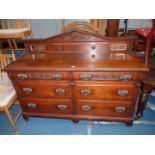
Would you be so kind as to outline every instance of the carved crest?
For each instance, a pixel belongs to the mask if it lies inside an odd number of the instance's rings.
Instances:
[[[49,38],[45,41],[50,42],[69,42],[84,41],[102,41],[106,40],[105,38],[98,35],[96,35],[94,34],[81,31],[72,31],[70,32],[62,33],[62,34]]]

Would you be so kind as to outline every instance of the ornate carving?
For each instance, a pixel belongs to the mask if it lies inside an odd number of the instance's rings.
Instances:
[[[65,34],[58,36],[57,36],[51,40],[54,41],[58,41],[56,42],[63,41],[61,42],[76,41],[102,41],[105,39],[95,36],[94,36],[87,34],[74,31],[74,32],[65,33]]]
[[[63,76],[64,75],[60,74],[61,77],[58,79],[59,78],[56,79],[55,75],[59,75],[57,74],[43,73],[44,74],[38,73],[34,73],[32,74],[30,73],[25,74],[27,75],[27,79],[53,79],[58,80],[63,78]]]
[[[99,80],[97,79],[110,80],[120,80],[120,75],[118,74],[104,73],[102,74],[94,74],[96,75],[93,74],[91,78],[91,79],[95,80],[95,79]]]

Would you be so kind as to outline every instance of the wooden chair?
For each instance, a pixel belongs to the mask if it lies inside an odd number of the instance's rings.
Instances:
[[[138,106],[137,113],[136,113],[138,118],[143,116],[143,112],[145,108],[147,102],[148,96],[151,93],[153,88],[155,88],[155,56],[149,57],[150,48],[152,48],[151,45],[152,41],[154,41],[155,39],[155,20],[153,20],[153,25],[151,29],[150,28],[149,32],[146,32],[149,34],[144,34],[148,37],[146,37],[146,41],[145,56],[148,59],[145,59],[145,65],[149,67],[150,70],[147,74],[146,72],[142,82],[142,90],[139,103]],[[150,104],[149,107],[155,111],[155,106]]]
[[[2,29],[0,29],[0,39],[6,39],[8,41],[9,47],[9,48],[14,49],[18,49],[18,47],[16,41],[18,39],[23,39],[27,37],[28,36],[32,37],[32,31],[30,22],[29,18],[28,20],[24,19],[4,19],[0,20],[2,21],[1,23]]]
[[[7,64],[11,63],[11,61],[15,60],[15,58],[14,53],[10,54],[2,54],[2,51],[0,54],[0,60],[1,68],[0,75],[1,73],[0,86],[0,112],[5,112],[7,116],[12,128],[14,132],[16,132],[15,123],[20,115],[21,114],[21,110],[18,112],[10,112],[10,110],[9,110],[13,105],[16,101],[17,98],[15,90],[11,82],[7,76],[7,73],[3,71],[3,69]],[[16,116],[14,120],[13,119],[11,116],[11,114],[16,114]]]
[[[97,34],[101,35],[105,35],[106,21],[105,19],[91,19],[89,22],[85,21],[79,21],[73,22],[67,25],[65,25],[65,21],[63,18],[62,23],[62,32],[66,32],[74,30],[80,30],[88,32]]]
[[[142,50],[144,51],[147,47],[146,43],[149,36],[150,33],[152,35],[153,36],[149,47],[149,56],[150,56],[152,55],[153,47],[155,44],[155,19],[152,19],[152,27],[148,27],[138,28],[136,30],[136,34],[138,38],[137,39],[134,46],[134,51],[142,51]],[[151,33],[149,32],[153,31],[153,33]]]

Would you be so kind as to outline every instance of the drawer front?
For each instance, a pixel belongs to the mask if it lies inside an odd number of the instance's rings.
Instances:
[[[70,100],[64,99],[58,99],[60,100],[52,99],[38,99],[34,98],[24,99],[23,98],[20,100],[21,106],[24,112],[28,112],[45,113],[62,114],[71,114],[72,112],[72,104]]]
[[[132,104],[131,102],[121,101],[102,101],[84,100],[79,100],[76,105],[77,110],[77,114],[82,115],[99,116],[107,116],[124,117],[130,117],[132,114]]]
[[[31,81],[20,82],[18,83],[17,90],[18,94],[22,97],[31,97],[48,98],[70,98],[71,96],[71,90],[68,82],[63,82],[59,81],[59,82],[44,81],[40,81],[30,80]]]
[[[28,52],[31,53],[44,53],[46,51],[46,47],[45,44],[40,44],[42,43],[36,44],[37,43],[32,44],[34,43],[30,44],[25,43],[25,46]]]
[[[45,80],[43,79],[48,80],[66,80],[70,79],[69,73],[67,72],[41,72],[37,71],[39,72],[35,72],[29,71],[31,72],[22,71],[24,72],[13,72],[12,75],[15,80],[27,80],[32,79],[41,80],[41,79]]]
[[[103,82],[94,81],[90,82],[76,82],[75,91],[75,96],[80,99],[120,99],[133,100],[135,97],[137,90],[135,83],[127,82]]]
[[[142,79],[142,74],[134,73],[127,73],[121,72],[117,73],[113,72],[114,73],[104,72],[105,73],[99,72],[74,72],[73,75],[74,79],[77,80],[89,81],[92,80],[110,80],[123,81],[138,80]]]
[[[109,51],[110,49],[109,43],[97,43],[93,42],[95,43],[91,42],[93,43],[74,43],[66,44],[60,43],[46,44],[46,50],[47,54],[49,51],[49,53],[57,51],[76,51],[81,52],[86,51],[90,51],[103,50],[103,52],[105,51]]]

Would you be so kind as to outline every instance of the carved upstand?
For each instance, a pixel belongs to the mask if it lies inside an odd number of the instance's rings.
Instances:
[[[13,83],[22,109],[23,117],[27,120],[30,116],[39,117],[66,118],[71,119],[74,123],[84,119],[87,120],[99,120],[124,122],[129,125],[131,125],[133,121],[133,113],[137,105],[140,93],[141,82],[143,78],[144,73],[148,71],[148,69],[141,60],[132,54],[131,49],[134,39],[132,38],[108,38],[99,36],[92,34],[79,31],[74,31],[65,33],[46,39],[33,39],[25,41],[25,46],[28,53],[16,61],[6,67],[5,70],[8,72],[9,76]]]

